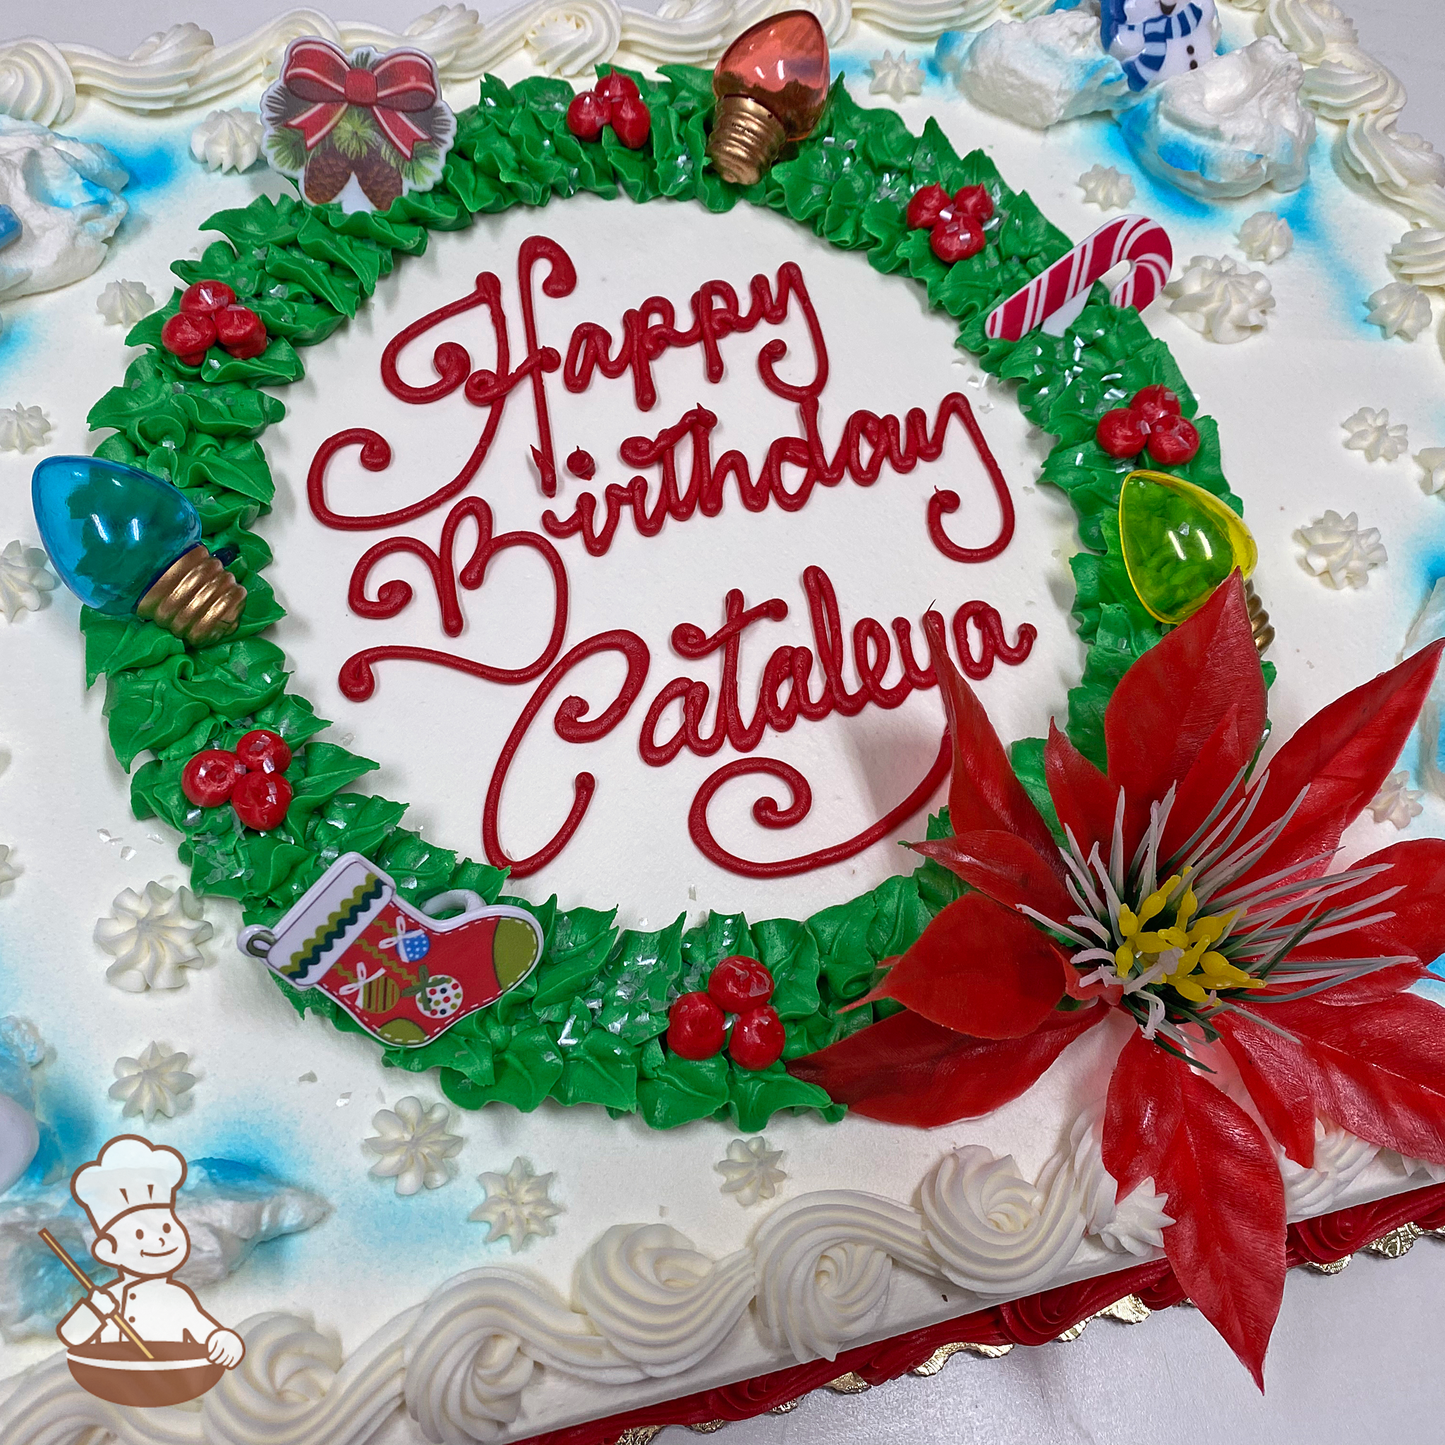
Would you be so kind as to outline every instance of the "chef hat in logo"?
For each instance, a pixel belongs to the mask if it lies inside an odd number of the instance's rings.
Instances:
[[[107,1142],[96,1160],[78,1169],[72,1177],[71,1192],[90,1217],[98,1235],[106,1233],[116,1219],[134,1209],[156,1206],[171,1207],[176,1191],[186,1175],[186,1162],[179,1152],[166,1146],[155,1146],[139,1136],[124,1135]]]

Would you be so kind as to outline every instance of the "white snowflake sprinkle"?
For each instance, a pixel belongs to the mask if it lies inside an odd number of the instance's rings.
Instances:
[[[1083,190],[1085,203],[1095,205],[1105,210],[1124,208],[1135,198],[1135,187],[1132,179],[1115,168],[1096,164],[1078,178],[1078,184]]]
[[[1391,424],[1388,409],[1371,410],[1363,407],[1341,424],[1348,434],[1344,444],[1347,449],[1362,452],[1368,461],[1382,460],[1393,462],[1408,451],[1408,430],[1405,424]]]
[[[1366,318],[1369,324],[1378,325],[1386,338],[1401,337],[1411,342],[1430,326],[1433,316],[1430,299],[1418,285],[1396,281],[1374,292],[1368,299],[1369,312]]]
[[[447,1162],[461,1150],[463,1138],[448,1132],[452,1111],[442,1101],[427,1107],[415,1095],[400,1098],[393,1109],[382,1109],[373,1116],[372,1126],[379,1132],[363,1141],[363,1148],[378,1156],[370,1171],[374,1177],[395,1179],[395,1193],[408,1197],[423,1188],[433,1189],[443,1186],[451,1179],[454,1167]]]
[[[1304,567],[1328,586],[1338,589],[1346,587],[1361,588],[1367,584],[1369,571],[1388,560],[1378,529],[1360,530],[1357,514],[1353,512],[1344,517],[1332,510],[1327,510],[1322,518],[1297,532],[1296,537],[1307,548],[1302,560]]]
[[[882,56],[870,61],[868,69],[872,78],[869,88],[870,94],[887,94],[896,104],[908,97],[920,94],[922,90],[922,71],[920,63],[908,59],[906,51],[901,51],[895,60],[890,51],[885,50]]]
[[[123,1117],[139,1115],[149,1124],[158,1113],[168,1118],[175,1115],[182,1099],[193,1087],[196,1078],[186,1070],[188,1056],[183,1053],[167,1053],[154,1040],[136,1057],[120,1057],[113,1068],[117,1079],[109,1088],[109,1097],[124,1101]]]
[[[26,547],[18,540],[12,540],[0,553],[0,611],[9,623],[14,621],[22,611],[37,611],[44,605],[46,593],[55,587],[56,580],[46,567],[46,555],[39,549]]]
[[[187,982],[187,970],[205,966],[207,961],[197,946],[213,937],[213,929],[194,894],[186,886],[173,891],[152,880],[141,894],[126,888],[115,898],[111,913],[95,922],[94,941],[116,960],[107,967],[106,980],[127,992],[179,988]]]
[[[0,451],[15,451],[24,453],[45,443],[52,429],[52,425],[41,407],[18,404],[8,408],[0,408]]]
[[[724,1177],[720,1192],[733,1195],[741,1206],[747,1207],[759,1201],[774,1198],[779,1185],[788,1177],[779,1166],[782,1150],[769,1150],[765,1137],[759,1136],[750,1140],[736,1139],[729,1144],[726,1158],[713,1166]]]
[[[1247,259],[1253,262],[1271,264],[1289,253],[1294,243],[1293,232],[1287,221],[1274,212],[1261,211],[1252,215],[1242,224],[1238,234],[1240,247]]]
[[[552,1202],[549,1195],[554,1173],[535,1175],[528,1161],[518,1156],[507,1173],[484,1172],[477,1177],[486,1192],[485,1201],[470,1213],[469,1219],[490,1225],[487,1242],[495,1242],[506,1236],[513,1254],[521,1249],[527,1238],[550,1236],[556,1232],[551,1220],[562,1211],[562,1207]]]
[[[1408,773],[1402,770],[1391,774],[1369,806],[1375,822],[1380,824],[1389,823],[1402,832],[1409,827],[1412,820],[1423,812],[1422,792],[1408,788]]]
[[[1421,488],[1428,495],[1438,494],[1445,489],[1445,447],[1422,449],[1415,458],[1422,468]]]
[[[8,845],[0,845],[0,887],[16,880],[22,871],[19,866],[11,861],[12,848]]]

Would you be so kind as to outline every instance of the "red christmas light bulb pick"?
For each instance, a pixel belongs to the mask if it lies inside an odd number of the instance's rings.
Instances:
[[[718,107],[707,151],[717,171],[730,183],[753,185],[773,163],[784,144],[804,138],[818,122],[826,105],[830,76],[827,38],[817,18],[805,11],[788,11],[756,24],[738,36],[719,61],[712,80]]]

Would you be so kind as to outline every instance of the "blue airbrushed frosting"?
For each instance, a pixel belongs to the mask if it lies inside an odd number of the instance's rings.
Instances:
[[[309,1229],[327,1216],[329,1208],[318,1196],[288,1185],[254,1165],[232,1159],[207,1157],[189,1160],[187,1177],[177,1197],[177,1213],[192,1235],[192,1255],[177,1278],[198,1286],[210,1285],[241,1268],[259,1245]],[[0,1338],[10,1340],[49,1335],[80,1294],[70,1273],[38,1238],[38,1228],[45,1225],[82,1268],[86,1268],[92,1234],[84,1213],[70,1196],[68,1172],[49,1186],[20,1187],[0,1200]]]

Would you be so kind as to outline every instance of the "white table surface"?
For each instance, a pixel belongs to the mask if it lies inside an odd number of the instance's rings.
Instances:
[[[1258,1395],[1247,1375],[1197,1313],[1186,1308],[1169,1310],[1136,1327],[1097,1320],[1077,1342],[1022,1349],[996,1361],[960,1353],[931,1380],[906,1377],[853,1397],[818,1391],[789,1413],[728,1425],[725,1445],[833,1445],[840,1440],[866,1440],[875,1445],[1176,1445],[1425,1445],[1445,1439],[1445,1372],[1440,1358],[1445,1327],[1445,1242],[1426,1238],[1400,1261],[1360,1256],[1338,1277],[1292,1271],[1269,1358],[1266,1396]],[[104,6],[93,0],[47,0],[42,8],[17,0],[0,0],[0,35],[37,27],[51,39],[77,40],[125,54],[153,30],[182,19],[199,21],[222,43],[293,7],[284,0],[129,0]],[[1436,0],[1338,0],[1358,24],[1362,45],[1399,74],[1411,98],[1404,122],[1445,149],[1445,7]],[[326,0],[329,12],[403,28],[427,7],[421,0]],[[509,8],[513,0],[468,0],[485,17]],[[667,1431],[659,1445],[685,1441],[682,1431]],[[658,8],[659,0],[627,0],[637,8]]]

